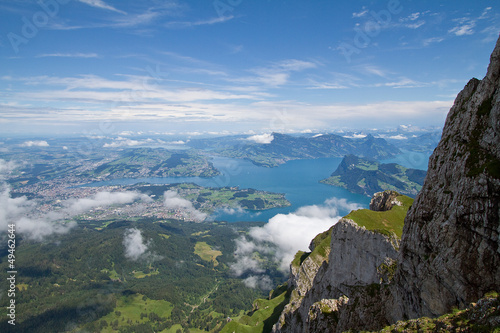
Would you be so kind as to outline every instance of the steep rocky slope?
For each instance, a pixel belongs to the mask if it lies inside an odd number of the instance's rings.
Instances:
[[[395,279],[397,303],[401,305],[393,314],[393,318],[399,319],[404,317],[435,316],[450,310],[454,306],[461,307],[482,297],[487,291],[500,289],[500,252],[499,243],[500,225],[499,221],[500,173],[500,38],[493,52],[487,74],[483,80],[472,79],[458,96],[448,115],[441,140],[430,159],[428,173],[422,189],[406,219],[399,258],[399,265]]]
[[[291,266],[291,273],[288,283],[291,294],[289,303],[285,307],[278,322],[273,328],[273,332],[325,332],[348,329],[377,328],[380,323],[388,324],[387,315],[372,298],[390,297],[387,287],[393,275],[399,246],[399,237],[394,231],[398,230],[400,236],[405,214],[413,200],[392,191],[382,194],[377,194],[371,205],[371,211],[365,209],[352,212],[327,231],[317,236],[311,243],[311,253],[299,252]],[[381,221],[373,225],[371,220]],[[372,217],[368,223],[366,217]],[[387,203],[388,199],[393,205]],[[401,210],[402,214],[397,213]]]
[[[290,303],[284,309],[278,322],[273,328],[273,332],[341,332],[347,330],[378,330],[398,320],[425,316],[436,317],[450,311],[455,307],[462,308],[479,299],[487,292],[500,289],[500,51],[500,38],[493,52],[487,74],[483,80],[472,79],[458,96],[448,115],[441,140],[430,159],[428,171],[423,187],[407,214],[400,244],[391,233],[365,229],[347,219],[343,219],[333,227],[325,237],[331,236],[329,258],[306,269],[306,254],[300,254],[299,267],[292,268],[291,283],[293,289]],[[382,225],[384,220],[377,217]],[[492,319],[497,320],[498,314]]]

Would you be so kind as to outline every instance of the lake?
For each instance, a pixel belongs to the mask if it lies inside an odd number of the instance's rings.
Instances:
[[[320,205],[330,198],[344,198],[349,202],[354,202],[367,207],[371,198],[361,195],[352,193],[344,189],[319,183],[321,179],[327,178],[339,165],[343,158],[327,158],[290,161],[284,164],[274,168],[259,167],[246,160],[218,157],[213,157],[212,162],[221,173],[220,175],[212,178],[190,177],[140,178],[131,179],[125,178],[93,183],[85,186],[130,185],[142,182],[156,184],[166,184],[190,182],[207,187],[237,186],[241,188],[251,188],[266,191],[284,193],[292,205],[288,207],[278,208],[261,211],[247,211],[232,214],[222,211],[217,212],[211,217],[217,220],[232,222],[243,221],[267,221],[275,215],[280,213],[284,214],[295,211],[300,207],[308,205]],[[346,215],[350,211],[344,211],[340,208],[339,215]]]
[[[246,160],[221,157],[213,157],[212,162],[221,173],[219,176],[211,178],[189,177],[141,178],[134,179],[126,178],[94,183],[86,186],[129,185],[142,182],[156,184],[193,183],[206,187],[212,187],[237,186],[241,188],[250,188],[266,191],[284,193],[292,206],[261,211],[246,211],[231,214],[223,211],[219,211],[213,214],[212,219],[231,222],[246,221],[267,221],[277,214],[285,214],[296,211],[300,207],[310,205],[321,205],[328,199],[335,197],[345,199],[351,203],[357,203],[367,209],[371,198],[359,194],[355,194],[341,188],[319,183],[319,181],[327,177],[336,170],[343,158],[329,158],[294,160],[274,168],[259,167]],[[396,162],[408,167],[427,169],[428,154],[405,151],[403,154],[391,160],[381,161],[385,163],[392,163]],[[339,207],[339,215],[346,215],[350,211]]]

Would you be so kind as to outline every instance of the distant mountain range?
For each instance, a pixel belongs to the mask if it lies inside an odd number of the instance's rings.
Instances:
[[[422,170],[406,168],[395,163],[383,164],[365,159],[352,155],[346,155],[334,173],[328,178],[320,181],[324,183],[345,188],[352,192],[372,196],[374,193],[386,190],[393,190],[406,195],[414,197],[419,192],[422,187],[426,172]]]
[[[210,149],[212,153],[228,157],[248,159],[257,165],[269,167],[273,167],[290,160],[299,159],[309,159],[329,157],[340,157],[348,154],[352,154],[363,157],[375,159],[391,158],[402,152],[399,149],[382,138],[376,138],[371,134],[363,138],[357,139],[347,138],[334,134],[328,134],[311,137],[294,136],[285,134],[276,133],[272,133],[272,141],[269,143],[257,143],[241,136],[233,137],[203,139],[193,140],[188,143],[189,146],[199,149]]]

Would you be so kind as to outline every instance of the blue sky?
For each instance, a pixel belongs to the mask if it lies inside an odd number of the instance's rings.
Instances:
[[[455,97],[471,77],[483,78],[490,55],[500,31],[500,4],[496,1],[352,1],[208,0],[176,1],[58,0],[1,0],[0,5],[0,132],[45,134],[123,131],[154,131],[160,133],[241,133],[320,131],[342,128],[385,128],[405,124],[420,126],[442,126]]]

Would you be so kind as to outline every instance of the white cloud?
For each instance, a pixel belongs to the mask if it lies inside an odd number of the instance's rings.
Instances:
[[[385,78],[390,74],[388,71],[377,66],[371,65],[361,65],[354,68],[359,72],[365,74],[369,74]]]
[[[474,29],[476,25],[476,21],[472,19],[464,17],[465,18],[456,19],[457,25],[453,28],[448,31],[448,32],[456,35],[457,36],[471,35],[474,34]]]
[[[483,19],[487,18],[490,11],[491,11],[492,7],[486,7],[481,15],[478,19]]]
[[[360,12],[356,12],[352,13],[352,17],[354,18],[358,18],[366,16],[368,13],[368,11],[365,6],[363,6],[361,11]]]
[[[109,206],[117,204],[120,205],[128,204],[138,200],[146,202],[151,202],[152,200],[149,196],[136,192],[129,191],[121,192],[112,192],[102,191],[104,192],[99,192],[92,196],[87,198],[73,199],[69,199],[63,203],[63,210],[60,212],[67,216],[78,215],[93,208]]]
[[[8,224],[15,224],[16,233],[24,236],[29,239],[41,241],[44,237],[53,234],[62,234],[67,232],[77,224],[73,222],[65,223],[52,221],[51,216],[47,215],[36,218],[28,217],[36,212],[36,201],[28,200],[26,196],[14,198],[10,198],[10,188],[4,184],[0,186],[0,223],[1,233],[6,232]]]
[[[432,37],[430,38],[424,39],[422,43],[423,43],[424,46],[429,46],[431,44],[435,43],[439,43],[445,40],[443,37]]]
[[[216,216],[218,214],[225,214],[230,215],[243,214],[245,211],[242,207],[238,206],[236,207],[223,207],[219,209],[215,212]]]
[[[352,210],[362,208],[357,204],[353,203],[349,203],[344,199],[333,198],[328,200],[322,205],[305,206],[298,209],[296,212],[288,214],[279,214],[270,219],[266,225],[250,229],[247,236],[243,236],[235,241],[236,249],[234,254],[236,261],[230,267],[235,275],[240,276],[246,274],[257,275],[263,273],[263,268],[260,261],[256,259],[256,252],[268,254],[272,254],[274,261],[279,264],[280,270],[287,272],[290,264],[298,250],[308,251],[308,247],[312,239],[318,234],[328,229],[340,220],[339,212],[339,208]]]
[[[116,140],[110,143],[105,143],[102,148],[114,148],[121,147],[136,146],[148,144],[150,144],[155,141],[151,139],[139,140],[135,140],[126,138],[118,137]]]
[[[342,137],[347,138],[358,139],[364,138],[368,135],[362,134],[353,134],[351,135],[346,135]]]
[[[79,1],[93,7],[109,10],[123,14],[126,14],[126,12],[119,10],[112,6],[105,3],[104,1],[100,0],[77,0]]]
[[[389,135],[388,139],[400,140],[404,140],[409,139],[403,135],[399,134],[398,135],[390,136]]]
[[[413,21],[419,18],[420,16],[420,12],[417,12],[410,14],[408,17],[409,20]]]
[[[148,249],[148,243],[144,243],[143,237],[140,230],[134,228],[126,229],[124,234],[123,243],[124,247],[125,257],[133,261],[135,261],[145,254]]]
[[[13,161],[6,161],[2,159],[0,159],[0,180],[2,180],[5,174],[7,174],[14,170],[16,167],[16,163]]]
[[[274,136],[271,134],[264,134],[260,135],[254,135],[247,138],[245,139],[247,140],[262,144],[269,144],[274,140]]]
[[[266,290],[270,290],[274,288],[272,281],[270,277],[266,275],[251,275],[243,280],[243,283],[248,287],[256,289]]]
[[[225,16],[215,17],[203,20],[194,21],[172,22],[168,22],[168,23],[164,25],[168,28],[183,28],[199,26],[206,25],[210,25],[222,23],[232,20],[235,17],[231,15],[228,16]]]
[[[299,72],[307,69],[316,68],[317,64],[312,62],[294,59],[286,59],[281,61],[274,63],[267,67],[261,67],[250,70],[253,73],[257,75],[253,77],[245,77],[233,79],[228,79],[228,81],[237,82],[247,84],[263,84],[267,86],[275,87],[283,85],[287,83],[290,77],[292,72]]]
[[[420,20],[422,21],[419,21],[414,23],[406,24],[405,26],[408,28],[412,29],[416,29],[424,25],[427,22]]]
[[[0,233],[6,232],[8,224],[15,224],[17,232],[29,239],[40,241],[46,237],[53,234],[63,234],[68,232],[77,225],[74,221],[67,222],[66,220],[74,216],[85,212],[93,208],[109,206],[115,204],[121,205],[131,203],[137,200],[149,201],[153,200],[146,195],[133,192],[100,192],[88,198],[70,199],[60,202],[61,208],[45,213],[40,213],[38,209],[38,202],[35,200],[30,200],[24,196],[15,198],[11,198],[9,185],[0,183]],[[0,159],[0,179],[2,178],[2,174],[7,172],[13,166]]]
[[[176,191],[171,190],[164,192],[164,206],[168,209],[177,210],[181,212],[183,216],[187,218],[195,221],[200,222],[206,219],[207,214],[202,212],[195,209],[192,203],[188,200],[180,197]]]
[[[48,141],[27,141],[20,145],[23,147],[47,147],[50,145],[46,142]]]

